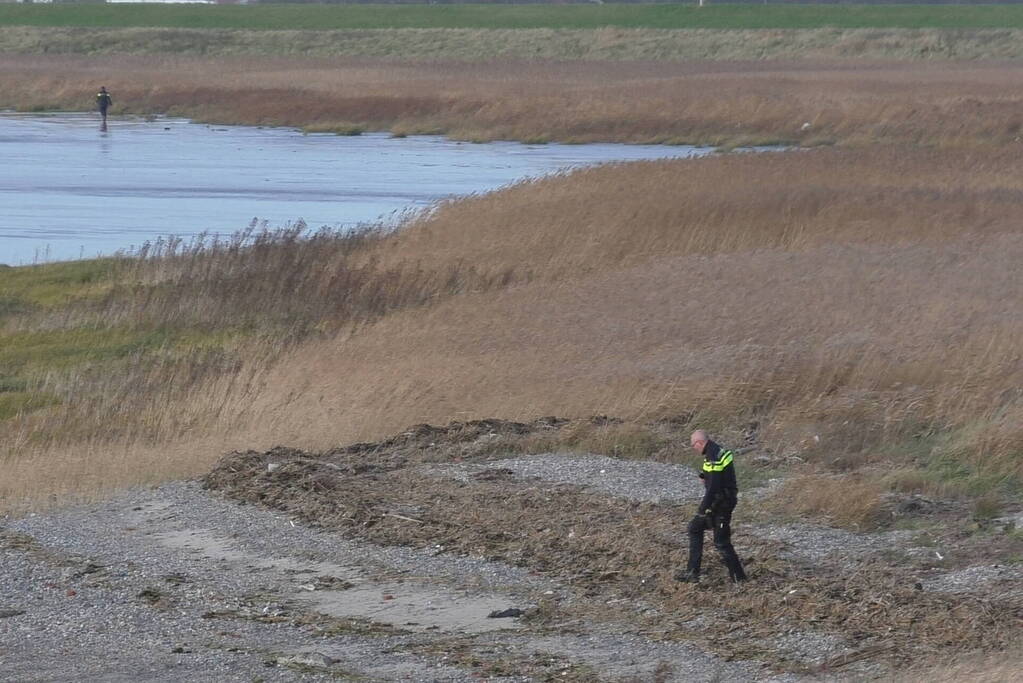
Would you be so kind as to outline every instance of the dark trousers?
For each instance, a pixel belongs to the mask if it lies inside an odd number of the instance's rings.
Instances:
[[[713,533],[713,540],[721,561],[728,569],[730,578],[734,581],[742,581],[747,578],[740,560],[735,551],[731,541],[731,532],[730,525],[732,513],[737,501],[736,491],[725,491],[717,496],[712,507],[712,515],[697,515],[688,525],[689,545],[689,557],[687,569],[691,575],[699,575],[701,567],[705,532],[710,529]]]

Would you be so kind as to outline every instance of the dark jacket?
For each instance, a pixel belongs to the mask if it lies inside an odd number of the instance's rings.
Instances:
[[[723,493],[731,493],[734,502],[734,495],[738,490],[732,451],[723,448],[710,439],[703,450],[704,460],[700,477],[704,480],[705,494],[700,504],[698,512],[702,514],[713,507],[715,500]]]
[[[111,103],[112,105],[112,98],[108,91],[100,91],[96,96],[97,105],[100,110],[104,110],[108,108]]]

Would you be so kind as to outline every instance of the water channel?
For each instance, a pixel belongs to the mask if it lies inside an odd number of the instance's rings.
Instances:
[[[275,227],[302,219],[311,227],[346,226],[392,219],[404,209],[423,207],[444,198],[488,191],[522,179],[582,165],[616,161],[695,156],[709,153],[711,149],[680,146],[596,144],[581,145],[455,142],[435,135],[394,138],[385,133],[344,136],[304,133],[293,129],[203,125],[180,119],[112,119],[104,132],[93,114],[31,115],[0,113],[0,264],[17,265],[89,257],[133,249],[150,240],[171,235],[188,237],[202,232],[228,234],[247,226],[254,219]]]

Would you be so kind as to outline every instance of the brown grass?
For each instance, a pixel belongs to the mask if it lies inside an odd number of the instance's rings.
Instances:
[[[810,59],[814,60],[863,59],[946,60],[1020,59],[1023,31],[1016,29],[840,29],[748,30],[702,29],[684,30],[605,28],[593,30],[544,29],[390,29],[368,30],[269,30],[263,31],[156,28],[59,28],[20,26],[0,26],[0,52],[26,54],[198,54],[221,57],[242,56],[360,57],[367,58],[476,61],[497,59],[631,61]]]
[[[434,214],[414,222],[391,240],[384,257],[397,261],[418,260],[429,263],[464,261],[490,268],[520,264],[536,276],[555,276],[626,267],[664,257],[706,255],[762,250],[805,252],[837,244],[871,246],[935,245],[958,239],[983,240],[1018,230],[1021,187],[1010,175],[1020,156],[1019,148],[948,151],[933,149],[890,148],[886,149],[805,151],[797,154],[724,155],[691,163],[668,161],[597,167],[573,173],[569,179],[544,179],[523,183],[499,193],[442,204]]]
[[[203,471],[222,444],[262,447],[284,442],[312,448],[384,436],[412,423],[474,418],[609,414],[640,421],[677,414],[694,415],[711,428],[726,430],[758,419],[764,444],[781,454],[798,453],[824,464],[892,461],[959,494],[998,491],[1023,477],[1019,457],[1023,419],[1019,350],[1023,345],[1019,167],[1023,160],[1019,148],[980,151],[894,148],[882,150],[825,150],[606,167],[544,180],[443,207],[392,237],[367,242],[340,257],[331,242],[274,246],[248,268],[244,249],[151,261],[137,267],[151,287],[121,292],[104,315],[181,310],[227,326],[253,315],[305,330],[305,343],[290,347],[279,334],[241,355],[241,370],[204,376],[168,397],[154,368],[153,381],[109,382],[107,406],[121,408],[114,418],[86,418],[87,448],[49,446],[35,453],[14,428],[3,439],[20,466],[3,480],[3,497],[83,486],[83,474],[106,468],[102,433],[129,434],[139,445],[137,467],[112,470],[110,482],[140,482],[162,457],[149,445],[171,441],[188,454],[171,468],[180,473]],[[332,278],[362,272],[365,283],[406,282],[411,286],[374,288],[360,306],[375,312],[353,329],[336,307],[354,288]],[[578,442],[643,454],[661,446],[624,428],[614,434],[582,434]],[[28,415],[26,424],[73,415],[104,415],[91,391],[78,392],[71,413],[45,412]]]
[[[872,530],[881,526],[887,519],[883,496],[886,491],[883,478],[874,472],[862,477],[810,475],[789,479],[772,498],[770,507],[801,517],[822,518],[834,525],[860,531]]]
[[[484,274],[468,264],[425,269],[415,264],[382,265],[374,256],[383,232],[372,229],[342,233],[327,229],[311,234],[301,224],[271,232],[253,228],[221,242],[200,237],[191,243],[158,241],[141,249],[134,257],[117,260],[108,278],[96,286],[102,292],[69,305],[12,316],[3,321],[5,332],[27,334],[53,332],[72,335],[81,330],[108,330],[129,345],[139,333],[176,332],[156,351],[143,347],[118,360],[77,365],[63,373],[57,368],[35,373],[32,391],[60,407],[30,412],[10,421],[7,442],[45,449],[72,443],[147,443],[175,440],[199,424],[219,420],[229,396],[242,401],[259,390],[262,375],[277,357],[305,338],[351,329],[400,309],[423,306],[457,294],[506,286],[514,274],[506,270]],[[182,407],[170,412],[168,403]]]
[[[328,228],[310,232],[302,222],[272,231],[255,225],[224,240],[200,238],[187,242],[161,240],[143,247],[121,265],[118,283],[105,298],[94,305],[92,315],[105,322],[218,329],[227,321],[281,336],[301,338],[313,327],[321,332],[373,320],[399,309],[419,307],[457,293],[487,290],[505,286],[516,277],[514,266],[483,271],[470,263],[453,263],[427,269],[413,262],[382,261],[379,257],[381,242],[389,232],[386,228],[364,228],[346,232]]]
[[[859,427],[829,433],[819,450],[876,448],[885,438],[935,422],[980,420],[984,434],[1002,445],[973,443],[975,453],[1014,452],[1012,413],[1017,409],[1019,312],[1013,301],[1020,284],[1013,262],[1019,249],[1017,188],[1011,172],[1019,152],[992,154],[929,151],[837,152],[726,158],[602,168],[536,183],[446,207],[400,234],[386,249],[387,259],[419,258],[430,265],[465,260],[490,268],[520,264],[537,280],[510,290],[472,295],[423,311],[389,318],[362,335],[312,348],[281,370],[283,378],[312,377],[317,402],[344,404],[355,393],[433,386],[431,401],[402,401],[410,410],[398,423],[456,415],[558,413],[558,408],[638,417],[678,406],[735,412],[774,411],[776,435],[793,449],[815,436],[815,421],[851,421]],[[347,388],[323,378],[331,365],[344,368]],[[395,380],[378,389],[383,368]],[[306,423],[299,431],[311,437],[315,426]]]
[[[936,665],[930,660],[927,665],[921,665],[893,678],[894,683],[1008,683],[1018,679],[1023,668],[1023,657],[1009,653],[1001,653],[996,656],[986,655],[963,657],[945,657],[941,665]]]
[[[115,113],[168,113],[212,122],[309,127],[320,130],[391,130],[398,134],[433,131],[472,141],[493,139],[753,144],[782,141],[810,145],[901,141],[926,144],[1017,143],[1023,124],[1018,88],[1022,66],[1009,63],[947,64],[912,63],[588,62],[413,63],[350,59],[244,58],[199,58],[156,56],[7,56],[0,60],[0,106],[29,111],[52,109],[91,110],[95,88],[102,82],[114,93]]]

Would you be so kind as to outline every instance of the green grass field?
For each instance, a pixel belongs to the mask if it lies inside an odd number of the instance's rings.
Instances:
[[[133,355],[160,352],[164,354],[189,353],[200,347],[217,346],[224,339],[217,333],[198,332],[180,326],[136,325],[121,323],[108,324],[83,315],[77,323],[71,323],[67,317],[71,310],[82,312],[109,294],[116,281],[118,259],[95,259],[11,268],[0,268],[0,421],[17,414],[60,403],[61,399],[42,388],[47,375],[54,373],[74,373],[85,368],[102,371]],[[28,319],[34,315],[40,320],[49,320],[39,326],[11,324],[12,319]]]
[[[189,6],[73,4],[63,5],[9,5],[0,5],[0,26],[26,25],[62,27],[156,27],[271,30],[276,29],[497,28],[541,28],[586,29],[605,27],[678,29],[689,28],[727,29],[884,28],[1023,28],[1023,5],[962,6],[948,5],[863,6],[811,5],[802,6],[726,5],[699,7],[695,5],[502,5],[395,6],[283,5],[236,6],[218,5]]]

